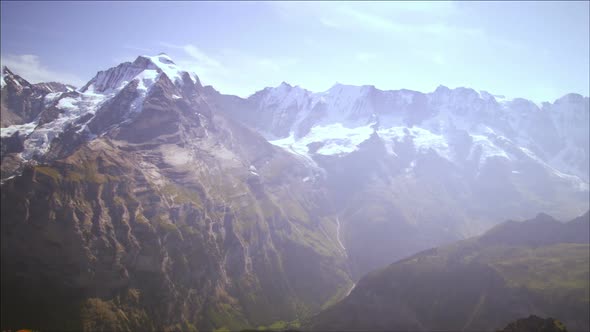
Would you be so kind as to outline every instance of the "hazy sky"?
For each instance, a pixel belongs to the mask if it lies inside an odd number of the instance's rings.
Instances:
[[[133,61],[137,55],[166,52],[178,63],[197,73],[205,85],[212,85],[221,92],[247,96],[266,86],[276,86],[283,81],[315,91],[324,91],[336,82],[355,85],[370,84],[382,89],[412,89],[430,93],[440,84],[452,87],[464,86],[512,97],[523,97],[539,101],[553,100],[569,92],[589,95],[589,1],[455,2],[186,2],[11,2],[1,1],[1,62],[31,81],[59,80],[80,86],[93,77],[95,73],[124,61]]]

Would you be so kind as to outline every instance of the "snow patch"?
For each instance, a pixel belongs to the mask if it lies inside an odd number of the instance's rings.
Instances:
[[[45,154],[48,150],[52,140],[63,132],[67,126],[73,123],[81,117],[87,114],[94,114],[106,97],[105,95],[89,92],[80,94],[77,98],[69,97],[61,98],[56,106],[64,111],[59,114],[58,118],[50,122],[34,128],[34,131],[29,132],[24,144],[24,150],[21,155],[22,159],[29,160],[36,156]],[[85,129],[86,124],[83,123],[81,131]],[[38,123],[37,119],[34,123]]]
[[[25,136],[29,134],[34,130],[37,125],[36,121],[28,123],[19,125],[12,125],[4,128],[0,128],[0,137],[9,137],[13,135],[14,133],[19,132],[19,135],[25,135]]]
[[[397,142],[401,142],[406,137],[412,138],[416,150],[422,152],[426,152],[431,149],[433,150],[442,157],[448,160],[451,160],[449,147],[446,138],[442,135],[436,134],[426,129],[414,126],[410,128],[401,126],[396,126],[398,127],[385,128],[377,130],[377,134],[385,141],[389,141],[390,143]],[[393,152],[393,147],[389,149]]]
[[[257,176],[259,176],[259,173],[258,175],[257,170],[255,166],[254,165],[250,165],[249,167],[249,171],[252,175]]]
[[[319,143],[323,145],[314,153],[325,155],[338,155],[352,152],[358,150],[358,145],[368,139],[373,132],[372,124],[354,128],[346,128],[340,123],[335,123],[328,125],[313,126],[308,134],[296,141],[292,131],[290,136],[282,139],[270,141],[273,144],[300,155],[309,155],[309,150],[308,145],[312,143]]]
[[[586,192],[584,191],[589,191],[589,184],[578,176],[566,174],[555,168],[546,163],[530,150],[520,146],[520,150],[524,152],[527,156],[534,160],[546,169],[550,173],[555,176],[568,181],[571,185],[579,191]]]
[[[44,104],[46,107],[57,99],[63,93],[59,92],[55,92],[57,93],[48,93],[44,98]]]
[[[480,164],[487,159],[493,157],[499,157],[504,158],[510,160],[509,155],[502,149],[498,147],[487,137],[483,135],[471,135],[472,139],[473,139],[474,149],[478,146],[481,147],[481,151],[482,153],[480,159]]]
[[[149,59],[153,64],[166,74],[166,75],[173,83],[182,84],[183,82],[182,76],[185,72],[189,74],[189,78],[196,84],[198,82],[196,74],[187,72],[183,70],[177,65],[176,65],[168,55],[164,54],[160,54],[155,56],[143,56]]]

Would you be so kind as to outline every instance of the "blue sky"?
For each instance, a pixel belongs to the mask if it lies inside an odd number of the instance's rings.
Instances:
[[[133,61],[137,55],[166,52],[179,64],[198,74],[204,84],[212,85],[221,92],[246,96],[267,86],[276,86],[283,81],[315,91],[324,91],[336,83],[360,85],[367,84],[383,89],[411,89],[430,93],[440,84],[453,88],[463,86],[511,97],[523,97],[538,101],[552,101],[569,92],[589,95],[589,2],[542,1],[499,2],[231,2],[11,2],[1,1],[1,62],[31,81],[57,80],[80,85],[91,79],[98,70],[106,69],[124,61]]]

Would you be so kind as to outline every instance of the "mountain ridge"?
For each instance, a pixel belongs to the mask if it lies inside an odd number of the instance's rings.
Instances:
[[[313,330],[412,330],[425,331],[437,329],[450,330],[493,330],[507,325],[510,321],[531,315],[558,317],[572,331],[588,330],[588,303],[590,288],[588,281],[588,258],[589,249],[588,238],[579,238],[579,232],[588,232],[590,221],[587,213],[565,224],[545,215],[540,215],[533,219],[517,223],[529,232],[528,236],[534,238],[537,233],[536,226],[551,224],[555,230],[561,230],[563,235],[556,234],[558,240],[541,243],[520,237],[521,241],[489,241],[489,235],[501,235],[493,229],[480,236],[441,247],[429,249],[372,272],[363,277],[348,297],[312,318],[305,328]],[[516,222],[501,223],[497,228],[512,228]],[[576,228],[576,232],[569,232],[568,227]]]

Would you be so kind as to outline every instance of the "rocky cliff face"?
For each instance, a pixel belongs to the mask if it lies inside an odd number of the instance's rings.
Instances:
[[[305,180],[313,175],[305,165],[250,130],[212,111],[200,93],[200,84],[194,75],[178,71],[169,57],[144,57],[99,74],[82,89],[55,95],[51,105],[41,110],[31,130],[18,133],[15,127],[3,128],[2,143],[9,137],[19,136],[22,146],[3,155],[2,207],[2,233],[2,328],[29,327],[43,329],[157,329],[208,330],[225,327],[232,330],[269,324],[279,320],[292,321],[316,311],[325,303],[342,297],[351,284],[348,269],[334,233],[336,225],[322,185]],[[40,119],[53,108],[58,110],[44,122]],[[4,160],[12,160],[17,167],[10,167]],[[5,135],[8,129],[17,134]]]
[[[6,127],[11,125],[27,123],[33,121],[43,109],[43,97],[52,91],[43,86],[35,85],[31,84],[19,76],[12,73],[7,67],[2,67],[2,77],[3,83],[2,90],[0,127]]]

